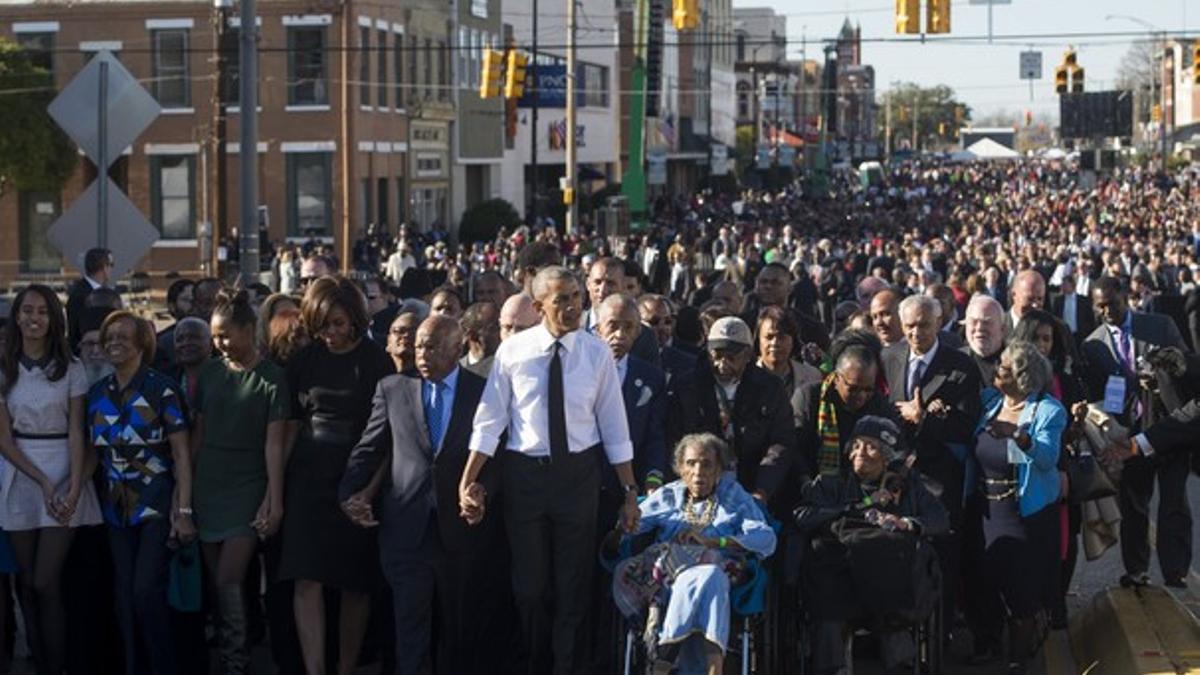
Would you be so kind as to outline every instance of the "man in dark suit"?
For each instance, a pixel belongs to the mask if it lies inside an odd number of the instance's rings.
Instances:
[[[68,292],[66,308],[68,327],[68,338],[72,351],[76,350],[83,333],[81,326],[85,309],[85,301],[92,291],[110,283],[110,273],[114,266],[112,254],[107,248],[92,248],[86,252],[83,263],[84,275],[73,283]]]
[[[673,379],[668,394],[666,430],[668,446],[672,447],[687,433],[709,432],[723,439],[736,449],[738,478],[743,487],[780,514],[790,510],[789,500],[794,496],[786,490],[796,442],[794,415],[781,380],[753,363],[752,335],[748,326],[738,317],[725,317],[715,321],[708,334],[708,356],[691,373]]]
[[[1051,299],[1051,310],[1054,315],[1065,322],[1075,338],[1077,346],[1081,344],[1085,338],[1093,332],[1096,326],[1096,321],[1090,301],[1086,296],[1077,294],[1075,280],[1072,275],[1064,275],[1062,281],[1059,292],[1053,295]]]
[[[587,293],[590,303],[590,308],[583,318],[582,326],[589,333],[596,333],[598,318],[598,309],[601,301],[610,295],[623,291],[625,284],[625,272],[624,263],[618,258],[604,257],[596,260],[588,270],[586,281]],[[653,334],[647,332],[638,336],[634,343],[631,353],[657,367],[661,366],[659,347]]]
[[[674,346],[674,336],[675,314],[672,304],[666,297],[654,294],[645,294],[638,298],[638,308],[643,326],[643,332],[648,332],[656,338],[660,351],[662,369],[666,375],[668,381],[673,377],[689,371],[695,367],[696,359],[694,355]]]
[[[901,302],[900,313],[906,342],[883,350],[883,363],[892,401],[900,418],[909,447],[916,455],[916,469],[939,484],[939,498],[951,518],[952,534],[938,539],[935,544],[942,566],[945,592],[943,602],[947,617],[953,617],[956,606],[961,550],[959,531],[962,525],[965,456],[981,414],[980,381],[979,370],[969,355],[940,345],[937,336],[941,325],[940,304],[928,296],[914,295]]]
[[[828,350],[831,342],[828,332],[819,320],[788,306],[789,293],[792,285],[792,279],[790,271],[780,263],[768,263],[755,276],[754,290],[746,297],[743,309],[739,314],[745,323],[753,329],[757,324],[759,312],[764,308],[770,306],[780,306],[792,313],[800,328],[800,342],[805,343],[814,343],[824,351]]]
[[[1118,278],[1104,277],[1092,283],[1091,296],[1094,313],[1101,323],[1084,341],[1085,377],[1090,401],[1104,401],[1106,410],[1117,415],[1120,422],[1135,433],[1140,432],[1147,412],[1145,392],[1137,375],[1140,363],[1154,348],[1173,347],[1186,352],[1186,347],[1177,326],[1168,316],[1134,312],[1129,309],[1127,292]],[[1157,477],[1159,488],[1159,504],[1157,518],[1157,550],[1161,569],[1166,584],[1177,586],[1184,583],[1190,570],[1192,519],[1185,485],[1189,474],[1189,458],[1185,455],[1156,458],[1138,456],[1126,462],[1119,490],[1122,517],[1120,539],[1125,574],[1121,579],[1123,586],[1147,585],[1150,558],[1149,535],[1149,504]]]
[[[435,316],[423,321],[416,334],[417,370],[420,376],[391,375],[377,386],[371,417],[349,460],[339,491],[345,513],[363,527],[378,526],[380,555],[384,575],[392,588],[395,616],[397,673],[431,673],[431,662],[436,663],[438,673],[496,673],[509,645],[512,618],[506,610],[508,555],[498,519],[493,518],[473,528],[459,516],[458,481],[465,464],[472,421],[486,381],[456,364],[462,341],[461,329],[452,318]],[[386,477],[381,496],[372,503],[370,485],[382,466]],[[494,499],[494,471],[487,470],[480,480]]]

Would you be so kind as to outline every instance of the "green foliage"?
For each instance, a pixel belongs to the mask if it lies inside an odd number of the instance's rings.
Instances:
[[[47,107],[56,95],[50,73],[36,66],[25,51],[9,40],[0,39],[0,193],[12,185],[18,189],[59,190],[74,171],[78,159],[74,144],[47,114]]]
[[[893,144],[897,146],[899,139],[912,139],[914,119],[916,122],[920,149],[956,142],[959,126],[970,126],[972,115],[970,107],[956,99],[954,90],[944,84],[927,88],[913,83],[901,83],[883,95],[878,103],[880,113],[876,116],[880,138],[884,137],[888,116],[886,112],[890,104]],[[944,134],[939,133],[939,125],[945,130]],[[963,111],[956,117],[958,107]]]
[[[512,228],[520,224],[521,220],[519,215],[515,208],[506,200],[497,198],[481,202],[469,208],[464,212],[459,227],[458,238],[460,243],[485,242],[493,240],[501,227]]]

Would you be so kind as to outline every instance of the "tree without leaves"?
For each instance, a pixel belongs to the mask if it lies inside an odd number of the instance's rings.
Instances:
[[[0,195],[12,186],[19,189],[58,191],[73,172],[78,160],[74,144],[49,116],[47,107],[56,95],[50,73],[36,65],[28,52],[9,40],[0,39]]]
[[[1157,80],[1159,62],[1157,56],[1160,46],[1156,42],[1139,41],[1132,43],[1119,64],[1115,83],[1116,88],[1135,92],[1135,120],[1149,120],[1151,107],[1157,100]]]

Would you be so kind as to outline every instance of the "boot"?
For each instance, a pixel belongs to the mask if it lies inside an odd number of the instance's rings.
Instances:
[[[247,672],[249,659],[246,644],[246,613],[241,586],[237,585],[229,585],[217,588],[218,612],[218,649],[221,666],[221,672],[225,675],[243,675]]]

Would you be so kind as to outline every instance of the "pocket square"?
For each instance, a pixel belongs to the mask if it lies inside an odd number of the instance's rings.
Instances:
[[[653,395],[653,393],[650,387],[641,387],[639,397],[635,407],[642,407],[648,404]]]

